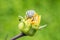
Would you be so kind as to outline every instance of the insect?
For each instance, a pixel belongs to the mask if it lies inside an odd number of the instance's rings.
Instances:
[[[26,13],[26,15],[24,19],[22,16],[19,16],[19,23],[18,28],[20,29],[21,33],[18,35],[12,38],[12,40],[15,40],[21,37],[26,36],[33,36],[36,32],[36,31],[41,29],[47,26],[46,24],[42,26],[40,26],[41,16],[42,15],[38,15],[34,10],[28,10]]]

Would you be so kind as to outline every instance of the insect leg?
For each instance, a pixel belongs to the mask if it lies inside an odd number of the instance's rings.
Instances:
[[[45,28],[47,25],[47,24],[44,25],[39,27],[39,29]]]

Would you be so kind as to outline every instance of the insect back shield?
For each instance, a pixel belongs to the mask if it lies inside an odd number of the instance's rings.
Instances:
[[[19,26],[20,31],[26,34],[27,34],[30,29],[30,26],[31,28],[30,22],[26,21],[22,21],[20,22],[18,28]]]
[[[30,19],[23,22],[22,20],[19,24],[19,28],[21,32],[27,35],[31,36],[35,34],[36,30],[33,28],[32,27],[31,23],[30,22],[31,20]]]

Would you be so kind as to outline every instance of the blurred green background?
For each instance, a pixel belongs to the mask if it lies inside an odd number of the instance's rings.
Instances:
[[[19,24],[18,17],[19,15],[24,16],[26,11],[32,9],[36,11],[36,12],[42,16],[41,23],[41,25],[47,24],[48,26],[47,27],[37,31],[35,35],[32,37],[26,36],[28,37],[23,37],[20,39],[17,40],[60,40],[60,0],[0,0],[0,40],[9,40],[14,36],[20,33],[20,30],[18,28],[18,22]]]

